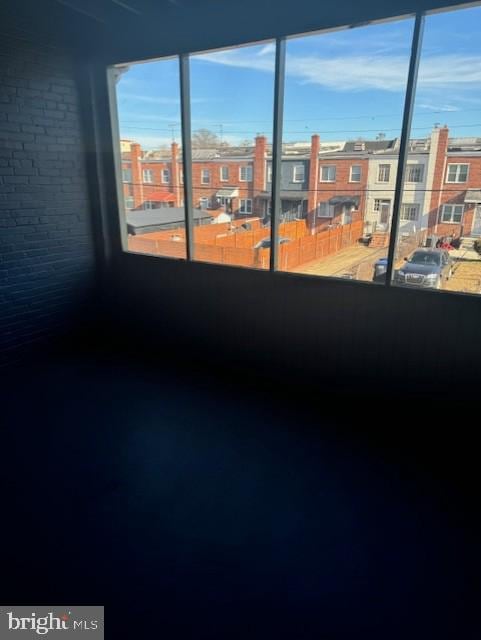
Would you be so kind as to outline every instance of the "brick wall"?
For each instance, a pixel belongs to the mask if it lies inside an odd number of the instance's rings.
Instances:
[[[76,303],[82,300],[93,284],[94,254],[78,108],[78,98],[75,87],[73,70],[68,58],[57,50],[3,36],[0,43],[0,350],[4,354],[13,354],[55,333]]]

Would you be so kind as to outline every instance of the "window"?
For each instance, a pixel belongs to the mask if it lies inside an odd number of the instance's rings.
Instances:
[[[389,182],[390,178],[390,173],[391,165],[389,164],[381,164],[380,166],[379,164],[378,177],[378,182]]]
[[[210,170],[206,169],[202,169],[201,172],[201,182],[203,185],[208,184],[210,184]]]
[[[381,210],[382,208],[386,206],[390,207],[391,201],[387,199],[375,199],[373,208],[376,212]]]
[[[359,165],[352,165],[350,169],[350,182],[360,182],[361,180],[361,166]]]
[[[330,165],[326,166],[322,166],[321,169],[321,174],[320,178],[321,182],[335,182],[336,178],[336,166],[334,165]]]
[[[166,184],[170,183],[170,170],[168,169],[163,169],[162,172],[162,183]]]
[[[424,169],[423,165],[415,164],[408,164],[406,170],[406,181],[411,183],[422,182],[423,178]]]
[[[275,42],[268,41],[258,44],[246,45],[190,55],[190,120],[192,132],[192,142],[194,197],[208,194],[216,208],[212,215],[216,224],[215,234],[209,223],[193,228],[194,259],[258,269],[270,269],[270,249],[259,255],[252,249],[256,242],[270,235],[270,223],[266,208],[271,197],[271,184],[266,184],[265,167],[271,159],[274,98]],[[249,215],[260,219],[251,225],[251,232],[235,243],[233,237],[224,237],[230,232],[232,224],[241,232],[238,218],[246,219]],[[209,188],[201,187],[209,183],[200,179],[199,162],[213,171]]]
[[[305,176],[305,169],[304,165],[295,165],[293,169],[293,182],[304,182]]]
[[[469,168],[469,164],[448,164],[446,182],[451,183],[463,183],[467,181]]]
[[[317,206],[317,216],[320,218],[328,218],[332,217],[332,214],[331,207],[328,202],[320,202]]]
[[[208,208],[209,204],[209,198],[207,197],[201,197],[199,201],[200,209],[204,210]]]
[[[269,164],[267,167],[267,182],[271,183],[272,181],[272,165]]]
[[[406,221],[415,221],[418,219],[419,209],[419,204],[402,204],[401,211],[401,220]]]
[[[154,164],[160,161],[162,166],[180,161],[178,154],[178,144],[165,142],[170,134],[180,141],[181,130],[179,60],[175,57],[137,63],[110,66],[108,72],[111,91],[110,101],[114,112],[112,118],[114,145],[113,149],[117,167],[124,166],[120,178],[133,185],[127,195],[119,188],[119,197],[124,196],[124,207],[119,207],[119,216],[122,246],[125,251],[165,256],[177,259],[186,257],[185,228],[185,212],[177,190],[171,202],[160,202],[153,196],[159,189],[164,177]],[[169,232],[178,239],[173,243],[168,235],[163,242],[157,242],[144,230],[138,213],[139,209],[151,218],[156,232]],[[132,91],[132,86],[143,87],[139,92]],[[132,169],[138,167],[141,171],[134,173]],[[120,140],[133,141],[126,144]],[[166,134],[166,122],[169,130]]]
[[[461,223],[463,215],[464,209],[464,205],[460,204],[454,205],[447,204],[442,206],[441,222],[446,223]]]
[[[240,181],[245,181],[249,182],[252,181],[252,167],[250,166],[243,166],[245,167],[240,167],[239,172],[239,177]]]
[[[252,199],[240,199],[240,202],[239,213],[246,214],[251,214],[252,212]]]

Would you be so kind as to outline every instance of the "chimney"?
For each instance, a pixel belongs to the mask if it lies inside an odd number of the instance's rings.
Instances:
[[[266,150],[267,142],[266,137],[262,135],[258,135],[255,139],[255,143],[253,163],[253,191],[255,207],[257,209],[259,205],[257,203],[261,202],[259,197],[260,193],[266,190]],[[258,215],[262,215],[264,211],[257,210],[256,212]]]
[[[319,162],[320,140],[319,135],[315,134],[311,136],[311,146],[309,170],[308,193],[308,225],[312,233],[314,232],[316,221],[316,213],[318,201],[317,196],[317,192],[319,177]]]
[[[434,156],[434,169],[432,177],[432,187],[428,183],[426,186],[431,188],[431,200],[429,208],[428,228],[431,234],[438,224],[439,210],[442,194],[442,190],[444,182],[444,176],[446,169],[447,154],[448,148],[449,130],[447,126],[441,128],[435,127],[431,135],[431,139],[429,163],[431,165],[431,160]]]
[[[171,147],[171,186],[175,199],[175,206],[179,207],[182,199],[179,187],[179,170],[177,158],[178,158],[178,145],[176,142],[172,142]]]
[[[130,147],[132,184],[132,190],[134,201],[134,208],[141,206],[144,200],[143,196],[142,175],[141,161],[142,155],[141,145],[137,143],[132,143]]]

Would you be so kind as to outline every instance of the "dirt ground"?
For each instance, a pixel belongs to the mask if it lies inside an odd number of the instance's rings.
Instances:
[[[388,252],[387,247],[374,249],[360,245],[354,245],[326,258],[313,261],[300,266],[292,271],[311,275],[353,278],[358,280],[371,281],[373,273],[373,265],[379,258],[386,257]],[[454,263],[453,274],[451,278],[443,288],[448,291],[455,291],[469,293],[481,293],[481,260],[456,260]],[[403,263],[402,258],[395,266],[400,267]]]

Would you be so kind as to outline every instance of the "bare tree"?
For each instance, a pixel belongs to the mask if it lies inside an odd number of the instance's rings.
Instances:
[[[227,145],[221,141],[220,137],[209,129],[202,128],[197,130],[193,132],[192,137],[192,147],[198,149],[211,149],[216,148]]]

